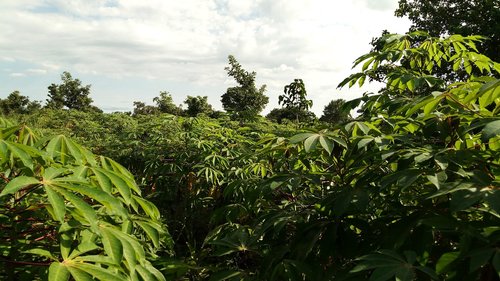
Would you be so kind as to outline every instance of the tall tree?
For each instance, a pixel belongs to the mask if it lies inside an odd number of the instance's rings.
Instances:
[[[199,114],[203,113],[208,115],[212,113],[213,112],[213,108],[212,107],[208,102],[208,97],[206,96],[197,96],[195,97],[191,96],[187,96],[186,100],[184,102],[187,106],[187,108],[185,112],[188,116],[196,116]]]
[[[73,109],[83,111],[90,111],[99,110],[94,106],[92,106],[93,99],[89,97],[90,93],[90,89],[91,85],[82,86],[82,82],[78,79],[73,79],[70,73],[65,71],[61,76],[62,84],[51,84],[48,88],[49,92],[46,107],[56,109],[61,109],[66,106],[69,109]]]
[[[298,124],[299,121],[307,121],[303,118],[309,119],[310,115],[308,110],[313,104],[312,100],[307,100],[307,92],[304,83],[302,79],[294,79],[294,81],[288,85],[284,86],[284,94],[279,96],[279,100],[278,103],[284,106],[287,110],[275,111],[275,113],[280,112],[286,115],[292,115]],[[314,114],[311,115],[314,116]]]
[[[399,0],[399,6],[394,15],[400,17],[407,16],[412,22],[411,30],[422,30],[426,31],[433,36],[439,36],[451,34],[472,35],[482,35],[486,36],[490,39],[481,43],[481,52],[495,61],[500,61],[500,0],[441,0],[437,1],[433,0]]]
[[[333,100],[327,105],[326,105],[323,111],[323,115],[320,117],[320,121],[327,122],[333,124],[341,123],[346,121],[350,118],[349,113],[348,111],[343,111],[341,107],[345,104],[345,100],[341,99],[335,99],[337,100]]]
[[[237,119],[242,121],[252,119],[254,118],[262,111],[269,101],[268,97],[264,95],[266,86],[264,85],[257,89],[255,82],[256,72],[249,72],[243,69],[234,56],[230,55],[228,56],[229,66],[225,68],[229,76],[234,78],[239,85],[239,86],[228,88],[225,94],[222,95],[221,101],[225,110],[232,115],[232,119]]]

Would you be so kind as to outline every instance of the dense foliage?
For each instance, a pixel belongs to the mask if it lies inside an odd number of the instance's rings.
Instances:
[[[496,61],[500,61],[500,21],[500,1],[496,0],[442,0],[438,1],[422,0],[400,0],[398,8],[395,13],[398,17],[407,16],[413,23],[411,28],[413,31],[418,30],[426,31],[435,36],[455,34],[468,35],[482,35],[490,38],[480,44],[484,54]]]
[[[98,157],[64,136],[38,140],[23,126],[11,126],[4,120],[0,149],[4,179],[0,195],[2,227],[20,227],[1,242],[2,259],[43,264],[38,267],[27,265],[26,276],[59,278],[71,274],[76,281],[80,273],[91,274],[97,279],[106,281],[111,273],[133,280],[166,279],[180,280],[498,280],[500,276],[500,79],[500,65],[475,49],[483,37],[455,35],[440,39],[418,32],[404,35],[386,35],[380,39],[378,48],[354,61],[362,68],[342,82],[340,86],[362,85],[371,79],[385,82],[383,90],[351,101],[335,103],[334,112],[359,111],[357,117],[327,124],[315,124],[310,128],[281,125],[253,116],[256,121],[241,123],[222,116],[216,120],[200,114],[197,118],[162,114],[106,114],[66,110],[43,109],[35,115],[17,116],[19,120],[40,129],[44,135],[64,134],[82,143],[94,152],[108,157]],[[243,71],[234,60],[234,75],[241,87],[254,84],[255,74]],[[35,224],[22,223],[23,218],[43,219],[44,233],[27,234]],[[436,70],[465,73],[460,80],[451,82],[436,74]],[[11,271],[4,269],[4,276],[23,275],[14,266]],[[80,253],[83,245],[93,244],[92,251]],[[170,237],[160,222],[160,216],[167,222]],[[157,252],[158,247],[170,245],[173,239],[173,247]],[[66,235],[77,241],[69,246]],[[139,181],[137,185],[124,167]],[[151,204],[138,195],[146,194]]]
[[[2,266],[0,273],[1,280],[71,280],[130,280],[165,280],[164,276],[150,264],[161,244],[170,244],[170,239],[161,223],[158,209],[151,203],[141,197],[141,192],[132,175],[121,165],[106,157],[97,157],[89,151],[62,135],[41,139],[27,127],[14,125],[2,119],[0,131],[0,167],[2,181],[0,196],[0,224],[2,231],[0,239],[0,259]]]

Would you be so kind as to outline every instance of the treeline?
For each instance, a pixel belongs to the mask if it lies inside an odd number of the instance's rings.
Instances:
[[[195,117],[199,115],[204,115],[213,118],[220,118],[226,116],[233,120],[237,120],[241,122],[255,121],[270,99],[264,93],[266,88],[264,84],[258,90],[255,84],[256,73],[244,70],[234,57],[229,55],[229,66],[225,68],[230,77],[234,78],[239,85],[235,87],[231,87],[220,97],[225,111],[216,111],[208,101],[208,96],[189,96],[183,101],[187,109],[182,109],[182,105],[176,105],[170,93],[162,90],[159,95],[153,99],[154,105],[148,105],[142,101],[135,101],[133,111],[128,113],[135,116],[140,115],[151,115],[166,113],[178,116],[186,116]],[[48,97],[43,107],[41,101],[30,101],[29,97],[21,95],[18,91],[14,91],[4,99],[0,99],[1,114],[7,115],[15,113],[24,114],[41,109],[65,109],[89,112],[103,112],[93,104],[93,100],[90,96],[91,85],[83,85],[79,79],[74,79],[69,72],[64,72],[61,76],[61,84],[51,84],[48,88]],[[309,110],[313,102],[307,99],[307,93],[302,79],[295,79],[292,83],[284,87],[284,94],[279,96],[279,102],[283,107],[273,109],[265,118],[278,123],[289,122],[297,124],[302,123],[312,123],[317,121],[315,114]],[[324,122],[333,123],[345,121],[350,117],[349,112],[340,110],[345,100],[332,100],[324,109],[323,115],[319,120]]]

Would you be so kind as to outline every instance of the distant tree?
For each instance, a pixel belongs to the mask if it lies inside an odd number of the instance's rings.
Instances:
[[[319,120],[325,122],[327,122],[332,124],[336,124],[345,122],[349,120],[350,118],[349,112],[344,111],[340,108],[345,104],[345,100],[341,99],[335,99],[337,100],[333,100],[327,105],[326,105],[323,111],[323,115],[321,116]]]
[[[194,97],[190,96],[187,96],[186,100],[184,102],[187,106],[187,110],[186,108],[185,113],[189,116],[196,116],[201,113],[203,113],[209,115],[213,112],[213,108],[212,107],[208,102],[208,97],[206,96],[198,96]]]
[[[154,98],[153,100],[156,104],[158,109],[161,113],[166,113],[176,115],[182,115],[182,109],[173,102],[173,99],[170,93],[166,91],[161,91],[159,96]]]
[[[249,72],[243,69],[241,65],[237,61],[231,54],[228,58],[230,66],[225,68],[229,76],[234,78],[239,85],[239,86],[228,88],[225,94],[222,95],[221,100],[224,109],[231,115],[233,119],[237,119],[241,121],[253,119],[262,111],[269,101],[268,97],[264,95],[266,86],[264,85],[257,89],[255,82],[256,72]]]
[[[314,121],[316,119],[316,115],[311,111],[301,110],[300,111],[294,108],[281,107],[283,108],[275,108],[268,114],[266,116],[267,119],[277,123],[281,124],[288,120],[291,122],[297,122],[306,123]]]
[[[5,99],[0,99],[0,108],[3,114],[8,114],[15,113],[22,114],[29,113],[41,108],[41,105],[39,101],[29,101],[29,97],[21,95],[19,91],[14,91]]]
[[[159,109],[155,106],[147,105],[143,102],[138,101],[134,101],[133,106],[134,104],[133,115],[151,115],[160,113]]]
[[[284,94],[279,96],[279,100],[278,103],[284,106],[288,110],[275,111],[275,113],[280,112],[286,115],[288,114],[294,115],[294,118],[289,120],[295,120],[297,123],[301,121],[311,115],[308,110],[313,104],[312,100],[307,100],[307,92],[305,88],[305,85],[302,79],[294,79],[294,81],[288,85],[284,86]]]
[[[80,79],[73,79],[70,73],[65,71],[61,76],[62,84],[51,84],[48,88],[49,92],[46,107],[54,109],[61,109],[65,107],[69,109],[73,109],[83,111],[93,111],[98,110],[96,107],[91,105],[93,101],[89,96],[90,94],[90,89],[91,85],[82,86]]]
[[[496,0],[442,0],[438,1],[430,0],[399,0],[399,6],[395,13],[396,16],[401,17],[407,16],[412,22],[411,31],[422,30],[427,32],[432,36],[440,36],[452,34],[460,34],[465,36],[472,35],[483,35],[489,37],[489,40],[480,43],[482,53],[486,55],[495,61],[500,61],[500,1]]]

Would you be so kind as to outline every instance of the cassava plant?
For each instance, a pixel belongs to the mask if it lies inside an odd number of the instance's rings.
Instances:
[[[152,266],[151,261],[156,257],[155,252],[164,246],[170,246],[168,233],[162,223],[157,208],[143,197],[132,175],[122,166],[109,158],[96,156],[70,139],[61,135],[49,138],[40,138],[24,125],[15,125],[1,119],[0,134],[0,226],[0,279],[9,281],[20,280],[82,281],[87,280],[165,280],[162,274]]]

